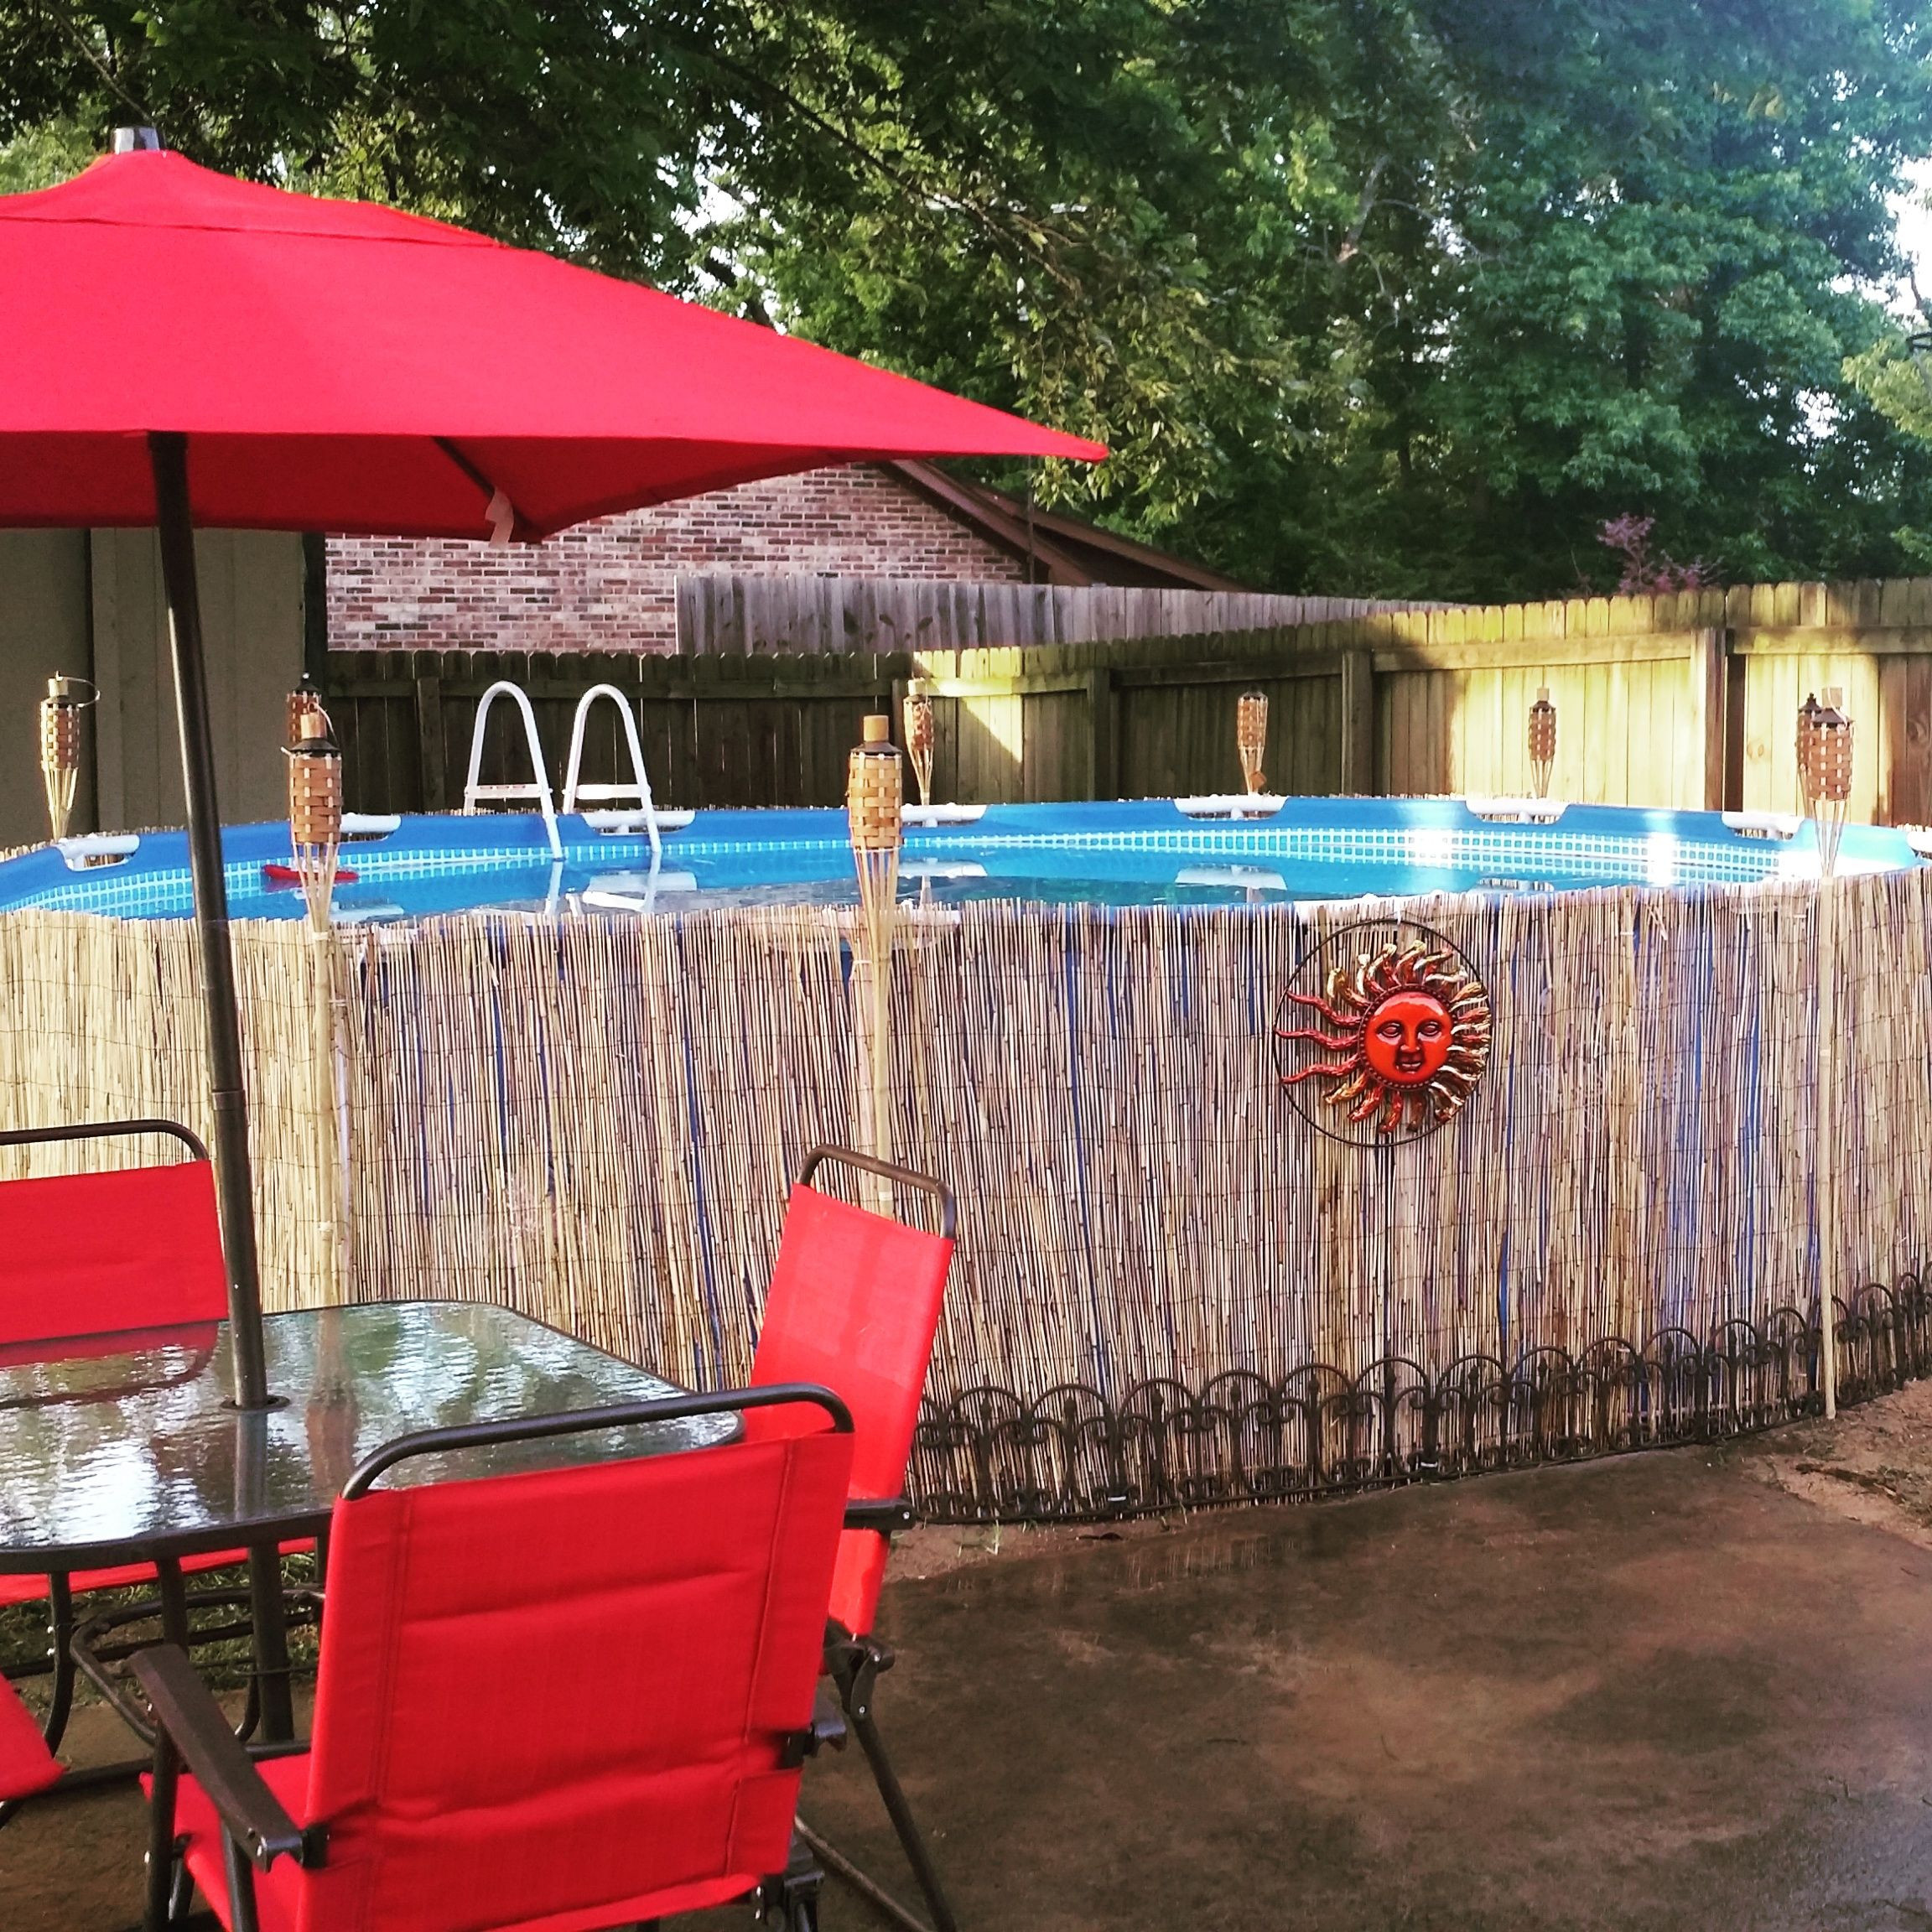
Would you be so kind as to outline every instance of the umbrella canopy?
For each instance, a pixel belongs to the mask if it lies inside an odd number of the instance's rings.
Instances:
[[[586,518],[790,471],[866,458],[975,454],[1099,459],[1104,449],[753,325],[434,221],[381,206],[321,199],[231,179],[163,150],[107,155],[68,184],[0,200],[0,525],[139,525],[158,521],[146,432],[188,433],[194,518],[202,525],[398,535],[538,538]]]
[[[906,455],[993,454],[1099,459],[1104,449],[688,304],[416,216],[234,181],[168,153],[144,130],[117,132],[116,151],[62,187],[0,200],[0,526],[158,525],[175,676],[205,1008],[237,1408],[258,1412],[273,1400],[264,1379],[247,1114],[192,540],[193,525],[534,539],[584,518],[829,463]]]

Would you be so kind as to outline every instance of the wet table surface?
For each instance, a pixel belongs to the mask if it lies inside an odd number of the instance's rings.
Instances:
[[[423,1430],[673,1396],[684,1392],[621,1360],[511,1311],[483,1304],[422,1301],[366,1305],[271,1315],[263,1319],[268,1387],[282,1403],[264,1414],[241,1415],[230,1406],[227,1324],[158,1329],[58,1345],[76,1353],[13,1348],[0,1353],[0,1572],[90,1567],[314,1534],[325,1525],[340,1487],[366,1454],[394,1437]],[[739,1419],[728,1414],[415,1457],[380,1478],[385,1486],[493,1474],[708,1446],[735,1438]]]

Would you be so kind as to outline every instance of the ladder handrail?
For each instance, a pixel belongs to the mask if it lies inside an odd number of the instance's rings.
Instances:
[[[487,688],[480,701],[475,719],[462,812],[466,815],[475,815],[480,800],[530,799],[538,802],[543,821],[552,860],[562,859],[562,849],[553,797],[548,780],[533,709],[527,694],[512,682],[498,681]],[[506,694],[522,714],[535,782],[528,785],[483,786],[479,781],[488,713],[494,700]]]
[[[561,811],[567,816],[576,809],[579,797],[600,800],[634,797],[639,802],[645,818],[655,870],[662,858],[660,832],[635,715],[623,692],[610,683],[600,683],[589,688],[579,699],[574,713],[566,767]],[[601,696],[614,701],[622,719],[634,775],[634,782],[580,785],[579,775],[587,715],[593,703]]]

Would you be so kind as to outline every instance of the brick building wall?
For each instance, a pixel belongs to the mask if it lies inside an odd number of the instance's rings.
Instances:
[[[1024,581],[1024,563],[948,517],[901,480],[871,465],[852,465],[775,479],[582,525],[535,546],[501,547],[453,540],[331,538],[327,545],[328,630],[330,648],[671,651],[676,645],[676,579],[682,574],[710,572]]]

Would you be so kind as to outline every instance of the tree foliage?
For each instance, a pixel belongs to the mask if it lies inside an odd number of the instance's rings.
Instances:
[[[1843,374],[1875,412],[1909,442],[1932,451],[1932,336],[1920,330],[1915,341],[1901,332],[1888,333],[1863,353],[1846,359]],[[1892,531],[1893,542],[1909,566],[1918,574],[1932,574],[1932,531],[1924,496],[1902,506],[1918,511],[1919,523],[1903,522]]]
[[[1097,472],[1043,470],[1031,485],[1259,583],[1464,598],[1542,594],[1615,575],[1594,534],[1610,518],[1649,517],[1659,547],[1735,578],[1897,571],[1932,518],[1932,456],[1860,371],[1888,333],[1877,292],[1897,270],[1887,198],[1928,140],[1932,93],[1919,0],[0,0],[0,185],[48,178],[118,121],[151,120],[187,153],[240,172],[418,206],[765,318],[840,348],[1105,438],[1117,454]]]

